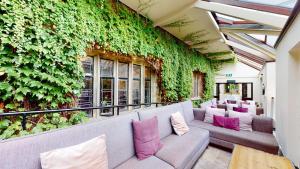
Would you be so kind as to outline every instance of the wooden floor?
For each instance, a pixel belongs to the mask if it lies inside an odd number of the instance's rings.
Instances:
[[[231,157],[231,153],[230,151],[221,149],[213,146],[209,146],[204,153],[196,163],[193,169],[227,169],[229,165]]]

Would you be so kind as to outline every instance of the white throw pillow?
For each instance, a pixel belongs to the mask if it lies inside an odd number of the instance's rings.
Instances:
[[[251,131],[252,131],[252,125],[253,115],[252,117],[251,113],[242,113],[230,110],[228,111],[229,113],[229,117],[234,118],[239,118],[239,120],[240,130]]]
[[[214,115],[221,116],[225,116],[225,110],[223,109],[215,108],[207,107],[206,110],[204,122],[209,123],[213,123],[213,117]]]
[[[108,169],[108,163],[106,147],[106,139],[105,135],[101,135],[101,136],[94,138],[90,140],[77,145],[72,146],[53,150],[48,152],[40,153],[41,163],[42,169],[96,169],[94,168],[101,169]]]
[[[249,113],[253,114],[251,115],[256,115],[256,106],[255,105],[251,105],[250,103],[250,105],[246,104],[242,104],[242,108],[247,108]]]
[[[188,132],[189,130],[189,128],[186,123],[181,113],[179,112],[177,112],[171,115],[171,123],[176,134],[180,136]]]
[[[238,104],[226,104],[227,106],[227,110],[233,110],[233,107],[238,107]]]

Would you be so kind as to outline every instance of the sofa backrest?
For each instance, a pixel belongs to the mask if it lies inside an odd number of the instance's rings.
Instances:
[[[132,157],[135,153],[134,149],[132,127],[132,120],[139,120],[138,114],[136,113],[129,114],[106,120],[99,120],[80,125],[73,126],[68,128],[60,129],[29,136],[5,140],[0,142],[0,152],[1,156],[0,161],[0,169],[41,169],[40,160],[40,153],[49,151],[54,149],[61,148],[78,144],[100,135],[105,134],[107,139],[107,145],[109,168],[113,168]]]
[[[187,100],[189,101],[182,102],[180,103],[183,109],[183,114],[185,119],[187,123],[192,122],[190,121],[194,120],[193,105],[191,100]]]
[[[139,113],[140,120],[143,120],[151,118],[155,116],[157,116],[158,120],[158,124],[160,136],[160,138],[163,138],[169,136],[173,131],[171,124],[170,118],[173,113],[179,112],[183,114],[183,110],[181,105],[180,103],[176,103],[176,104],[169,105],[151,109],[140,110]]]
[[[200,104],[200,108],[206,108],[208,106],[217,105],[217,101],[216,98],[214,98],[212,99],[207,101]]]

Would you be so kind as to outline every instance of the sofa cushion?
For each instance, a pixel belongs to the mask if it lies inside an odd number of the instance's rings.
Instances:
[[[135,157],[133,157],[123,163],[119,166],[114,169],[175,169],[172,166],[165,162],[154,156],[152,156],[143,160],[139,160]]]
[[[161,140],[164,145],[164,147],[156,153],[155,157],[156,156],[164,161],[165,161],[177,169],[183,169],[189,162],[198,151],[205,151],[201,148],[204,146],[207,146],[209,142],[209,132],[206,130],[195,127],[190,127],[190,131],[184,135],[183,136],[171,135]]]
[[[193,109],[192,101],[191,100],[187,100],[189,101],[181,102],[181,105],[183,109],[183,114],[186,121],[186,122],[190,122],[190,121],[194,120],[194,116]]]
[[[105,133],[107,142],[107,148],[109,168],[113,168],[135,155],[134,149],[132,129],[132,120],[138,120],[138,116],[136,112],[131,114],[122,116],[106,120],[97,120],[86,124],[78,125],[67,128],[49,131],[34,135],[1,141],[0,146],[1,154],[5,154],[5,158],[0,158],[1,169],[41,169],[40,160],[40,153],[49,151],[55,149],[75,145],[84,142]],[[24,158],[24,154],[26,154],[26,158]]]
[[[278,144],[275,138],[272,134],[252,131],[254,132],[244,131],[237,131],[219,127],[213,126],[212,124],[206,123],[202,121],[195,120],[188,124],[189,125],[195,127],[197,127],[209,130],[210,136],[210,137],[234,143],[234,144],[238,144],[254,148],[268,152],[273,153],[277,153],[278,149]]]
[[[171,114],[178,112],[182,113],[183,115],[183,110],[181,104],[179,103],[175,103],[177,104],[174,104],[157,108],[151,109],[140,110],[139,113],[140,120],[143,120],[151,118],[155,116],[157,116],[158,121],[158,125],[160,136],[160,138],[162,138],[166,137],[171,134],[172,134],[173,130],[171,124]]]
[[[139,160],[142,160],[149,157],[153,155],[163,146],[160,142],[158,127],[158,121],[156,116],[152,118],[140,121],[137,121],[133,120],[134,142],[136,155]]]

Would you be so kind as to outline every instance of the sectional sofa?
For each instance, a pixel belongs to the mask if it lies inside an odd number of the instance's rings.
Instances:
[[[191,169],[195,163],[208,146],[209,142],[229,148],[233,148],[234,144],[239,144],[255,148],[274,153],[278,152],[278,146],[274,137],[271,133],[272,124],[269,119],[264,119],[258,118],[253,120],[253,128],[254,132],[239,132],[216,127],[204,123],[203,119],[206,111],[202,109],[193,109],[191,100],[166,106],[135,111],[129,114],[120,116],[106,120],[98,120],[84,124],[74,126],[67,128],[54,130],[34,135],[0,141],[0,169],[40,169],[40,153],[49,151],[54,149],[61,148],[78,144],[103,134],[106,134],[109,169]],[[133,139],[132,120],[144,120],[152,117],[157,115],[160,138],[163,144],[163,148],[156,153],[155,156],[139,161],[135,155]],[[174,134],[170,121],[170,115],[178,111],[182,113],[190,129],[190,131],[182,136],[178,136]]]
[[[178,111],[182,113],[189,124],[194,119],[192,107],[191,101],[156,108],[152,108],[139,111],[106,120],[92,122],[63,129],[54,130],[34,135],[18,138],[5,140],[0,142],[0,169],[41,169],[39,155],[43,152],[78,144],[91,139],[102,134],[106,134],[109,169],[190,169],[196,162],[207,147],[209,143],[209,132],[202,128],[190,126],[190,131],[181,137],[174,134],[171,126],[170,119],[171,114]],[[140,161],[135,156],[133,139],[132,120],[144,120],[157,115],[161,141],[164,147],[156,153],[156,155]]]

